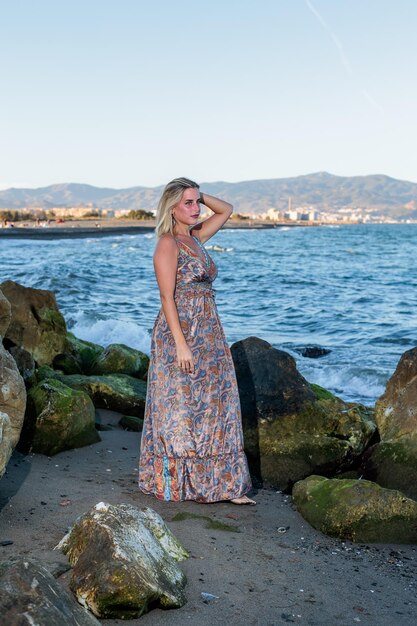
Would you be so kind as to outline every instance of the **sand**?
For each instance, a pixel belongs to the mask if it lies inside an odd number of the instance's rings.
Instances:
[[[288,623],[316,626],[350,625],[360,623],[375,626],[410,626],[416,622],[417,547],[397,545],[361,545],[338,541],[324,536],[309,526],[293,507],[290,496],[270,490],[258,490],[256,507],[245,507],[224,503],[201,505],[194,503],[163,503],[137,490],[137,467],[140,433],[126,432],[116,425],[120,416],[112,412],[100,411],[101,422],[113,425],[113,430],[101,432],[102,442],[91,446],[61,453],[51,458],[32,454],[25,456],[15,452],[0,483],[0,541],[11,540],[13,544],[0,547],[1,561],[13,556],[32,557],[44,563],[66,562],[66,557],[53,549],[77,517],[101,501],[150,506],[160,514],[192,556],[180,565],[188,578],[186,590],[188,602],[182,609],[167,611],[156,609],[136,620],[101,620],[107,626],[119,624],[164,625],[251,625],[276,626]],[[172,521],[177,512],[193,513],[221,522],[240,532],[207,528],[207,520],[202,518]],[[202,591],[219,597],[208,603],[203,602]],[[69,572],[59,578],[63,585],[68,585]]]

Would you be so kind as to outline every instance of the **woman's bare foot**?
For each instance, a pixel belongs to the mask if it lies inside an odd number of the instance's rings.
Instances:
[[[230,500],[231,503],[238,505],[256,505],[256,501],[252,500],[247,496],[245,495],[240,497],[236,498]]]

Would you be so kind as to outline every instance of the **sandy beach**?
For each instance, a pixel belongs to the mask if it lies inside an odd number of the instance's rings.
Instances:
[[[1,560],[16,557],[34,558],[44,563],[67,562],[66,557],[53,549],[77,517],[101,501],[133,504],[139,507],[150,506],[160,514],[192,556],[180,565],[188,578],[186,590],[188,602],[182,609],[168,611],[154,610],[135,621],[102,620],[108,626],[126,623],[135,624],[182,625],[189,622],[198,626],[219,624],[275,626],[290,623],[314,626],[346,626],[357,623],[379,626],[409,626],[415,623],[416,611],[417,547],[402,545],[360,545],[327,538],[309,526],[293,507],[290,496],[263,488],[256,493],[257,507],[241,507],[226,503],[199,505],[195,503],[162,503],[137,491],[137,467],[140,433],[124,431],[118,424],[119,414],[100,410],[100,422],[113,428],[100,433],[103,441],[94,445],[61,453],[52,457],[15,452],[0,483],[0,542],[14,542],[0,546]],[[178,521],[173,519],[179,512],[202,517]],[[201,596],[202,591],[219,597],[206,604]],[[69,577],[68,571],[58,579],[67,586]],[[221,528],[208,527],[210,522],[220,523]]]

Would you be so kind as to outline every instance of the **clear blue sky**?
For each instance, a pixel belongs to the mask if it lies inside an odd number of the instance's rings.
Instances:
[[[293,176],[325,170],[341,175],[384,174],[417,182],[417,80],[417,3],[413,0],[43,0],[12,0],[3,3],[0,14],[0,186],[38,187],[61,182],[77,182],[110,187],[155,186],[182,174],[200,181],[232,181]]]

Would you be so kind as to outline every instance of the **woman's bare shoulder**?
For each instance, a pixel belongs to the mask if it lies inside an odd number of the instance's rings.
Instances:
[[[169,254],[178,253],[178,247],[175,239],[171,233],[165,233],[158,238],[155,249],[155,254]]]

